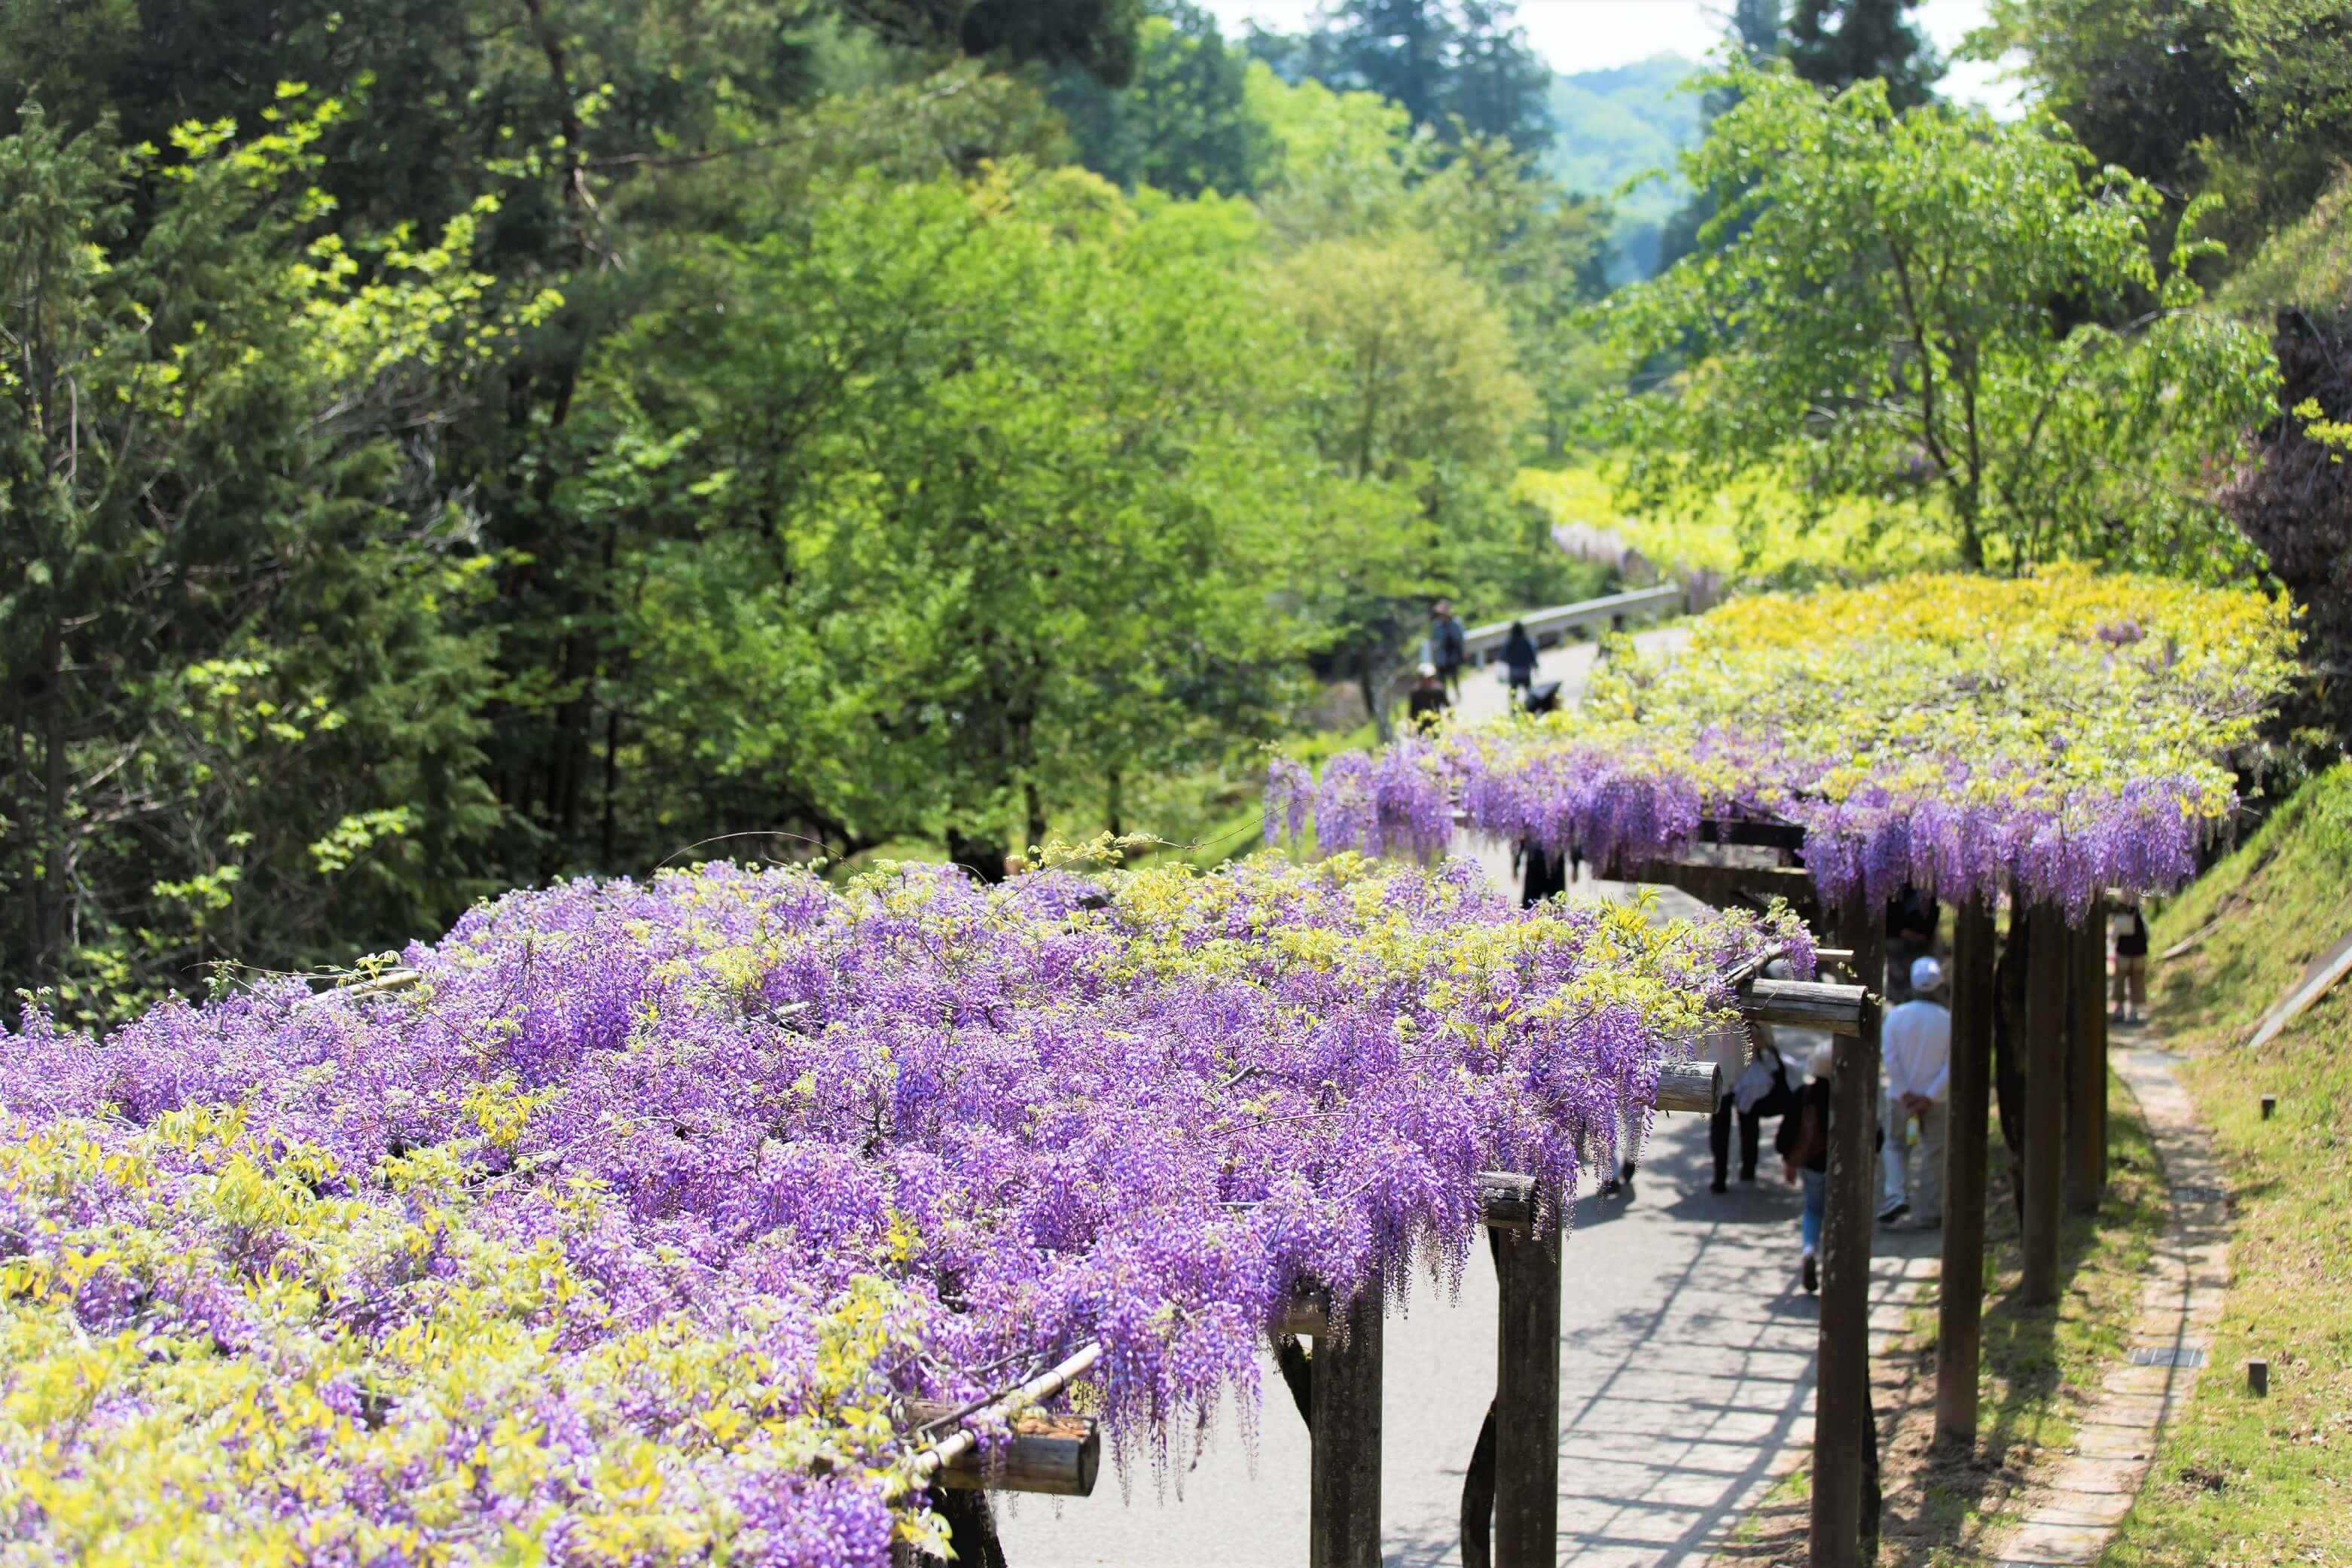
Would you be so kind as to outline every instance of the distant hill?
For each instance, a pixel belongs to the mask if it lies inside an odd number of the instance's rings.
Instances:
[[[1557,139],[1545,162],[1549,170],[1579,193],[1606,196],[1626,179],[1654,168],[1673,169],[1675,154],[1697,138],[1701,108],[1698,95],[1674,90],[1699,67],[1685,57],[1666,52],[1624,67],[1556,76],[1549,98]],[[1657,261],[1659,225],[1685,199],[1685,187],[1677,179],[1647,182],[1619,204],[1618,255],[1611,275],[1619,281],[1649,276]]]

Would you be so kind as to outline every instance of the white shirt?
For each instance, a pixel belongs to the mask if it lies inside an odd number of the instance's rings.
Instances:
[[[1916,1094],[1934,1101],[1947,1099],[1950,1042],[1950,1015],[1945,1007],[1932,1001],[1914,1000],[1895,1006],[1884,1016],[1881,1033],[1885,1096],[1896,1100],[1906,1094]]]

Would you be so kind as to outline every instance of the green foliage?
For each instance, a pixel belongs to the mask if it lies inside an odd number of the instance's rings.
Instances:
[[[1988,26],[1969,42],[1971,52],[1988,59],[2014,50],[2023,56],[2042,89],[2043,100],[2097,156],[2170,188],[2226,197],[2225,235],[2244,253],[2263,233],[2294,222],[2330,182],[2352,149],[2352,3],[2336,0],[1996,0]]]
[[[1227,47],[1212,16],[1194,5],[1177,0],[1161,15],[1147,18],[1139,32],[1137,67],[1131,83],[1114,90],[1086,73],[1069,70],[1056,78],[1049,98],[1069,122],[1079,162],[1126,189],[1148,185],[1184,197],[1212,190],[1242,195],[1256,190],[1273,153],[1270,132],[1248,110],[1245,87],[1248,61],[1240,50]]]
[[[1934,83],[1944,68],[1935,52],[1906,14],[1916,9],[1921,0],[1793,0],[1785,21],[1786,56],[1796,75],[1831,92],[1839,92],[1863,80],[1881,81],[1888,103],[1900,111],[1931,101]]]
[[[720,779],[758,816],[804,820],[843,847],[908,833],[982,845],[1014,808],[1041,823],[1045,799],[1085,780],[1194,763],[1269,733],[1305,634],[1269,597],[1318,483],[1290,442],[1276,392],[1296,348],[1220,261],[1223,212],[1212,205],[1139,216],[1091,175],[1004,171],[971,189],[847,183],[814,209],[807,230],[707,247],[685,264],[675,304],[645,316],[596,368],[591,406],[641,452],[655,506],[688,521],[675,538],[646,542],[624,564],[641,587],[619,630],[633,667],[626,700],[649,776]],[[669,449],[656,433],[684,429],[692,438]]]
[[[1315,27],[1298,36],[1255,33],[1251,51],[1292,81],[1315,80],[1344,91],[1363,91],[1399,106],[1413,127],[1428,129],[1444,140],[1477,136],[1506,140],[1524,153],[1542,153],[1553,136],[1545,104],[1551,75],[1528,45],[1509,0],[1338,0],[1318,13]]]
[[[452,220],[436,246],[304,243],[300,222],[330,206],[308,180],[341,109],[288,86],[257,137],[189,124],[169,155],[54,127],[36,104],[0,147],[5,329],[15,351],[0,381],[0,631],[10,730],[0,936],[12,976],[55,984],[68,1014],[100,1018],[187,974],[191,964],[257,949],[287,961],[341,955],[329,915],[359,931],[442,916],[464,885],[458,868],[491,817],[473,769],[485,692],[477,647],[446,618],[484,579],[447,554],[445,529],[414,529],[389,505],[400,474],[381,433],[415,416],[437,369],[499,352],[551,305],[499,311],[466,264],[478,211]],[[345,837],[330,864],[312,844],[400,812],[401,834]],[[454,344],[436,325],[454,315],[471,326]]]
[[[1556,470],[1526,469],[1514,480],[1513,495],[1538,511],[1547,524],[1579,531],[1596,545],[1611,535],[1673,579],[1691,583],[1710,575],[1724,585],[1749,589],[1799,590],[1832,584],[1848,585],[1912,572],[1947,570],[1957,563],[1948,531],[1908,511],[1883,509],[1869,497],[1851,497],[1826,510],[1817,505],[1776,468],[1761,465],[1713,490],[1695,489],[1654,511],[1619,489],[1596,462]]]
[[[2231,1559],[2340,1560],[2352,1551],[2352,1503],[2341,1452],[2352,1394],[2352,1279],[2342,1264],[2352,1246],[2352,1212],[2343,1202],[2346,1124],[2352,1120],[2352,1064],[2342,1046],[2352,1023],[2352,990],[2341,985],[2258,1051],[2236,1044],[2331,942],[2352,926],[2352,764],[2340,763],[2307,782],[2246,841],[2151,922],[2156,951],[2196,939],[2180,957],[2153,961],[2153,1018],[2167,1045],[2196,1056],[2183,1075],[2227,1173],[2234,1228],[2230,1293],[2213,1338],[2211,1365],[2231,1370],[2255,1354],[2272,1361],[2269,1395],[2257,1398],[2228,1373],[2201,1378],[2185,1412],[2167,1425],[2147,1487],[2111,1548],[2108,1560],[2134,1568]],[[2263,1116],[2257,1090],[2279,1095],[2276,1115]]]
[[[1654,505],[1717,487],[1759,462],[1786,464],[1820,508],[1853,495],[1949,522],[1962,563],[2019,564],[2074,555],[2212,577],[2243,569],[2249,552],[2202,492],[2202,467],[2265,408],[2275,381],[2258,337],[2207,309],[2178,251],[2160,277],[2148,232],[2162,198],[2120,170],[2092,175],[2087,155],[2044,120],[2004,123],[1931,107],[1897,114],[1870,81],[1829,100],[1783,68],[1736,68],[1721,79],[1740,95],[1685,166],[1695,185],[1745,194],[1715,218],[1715,230],[1749,224],[1728,246],[1612,298],[1600,313],[1629,363],[1681,354],[1692,367],[1664,393],[1626,394],[1610,408],[1609,433],[1629,449],[1631,483]],[[2059,301],[2092,301],[2093,318],[2067,326]],[[2126,318],[2122,303],[2137,297],[2154,307]]]

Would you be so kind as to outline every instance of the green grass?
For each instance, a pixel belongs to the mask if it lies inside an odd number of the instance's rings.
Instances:
[[[2352,921],[2352,763],[2316,777],[2231,858],[2163,912],[2152,927],[2158,950],[2221,921],[2191,952],[2155,967],[2153,1016],[2171,1045],[2198,1053],[2184,1077],[2228,1173],[2235,1223],[2229,1300],[2205,1373],[2185,1415],[2166,1436],[2137,1505],[2102,1562],[2111,1568],[2172,1568],[2184,1563],[2352,1563],[2352,991],[2341,987],[2258,1052],[2232,1043]],[[2247,1392],[2242,1364],[2253,1354],[2272,1359],[2271,1393],[2265,1400]],[[2259,1096],[2279,1096],[2275,1118],[2261,1120]]]
[[[2063,1296],[2055,1307],[2026,1307],[2018,1299],[2022,1257],[2008,1148],[1996,1131],[1991,1142],[1984,1310],[1980,1337],[1979,1442],[1973,1456],[1932,1464],[1924,1479],[1925,1505],[1937,1528],[1926,1537],[1906,1542],[1889,1536],[1883,1565],[1953,1564],[1975,1561],[1956,1543],[1980,1542],[1989,1519],[2032,1467],[2050,1463],[2072,1443],[2087,1402],[2128,1349],[2141,1288],[2141,1278],[2164,1228],[2168,1199],[2145,1122],[2123,1082],[2110,1074],[2109,1192],[2096,1216],[2068,1214],[2061,1229]],[[1922,1309],[1917,1333],[1923,1361],[1933,1362],[1934,1309]]]

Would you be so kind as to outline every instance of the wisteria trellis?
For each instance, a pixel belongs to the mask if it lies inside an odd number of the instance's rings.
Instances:
[[[1458,1272],[1476,1231],[1475,1172],[1505,1167],[1572,1183],[1580,1141],[1605,1140],[1625,1099],[1647,1103],[1664,1048],[1730,1003],[1719,975],[1771,945],[1811,963],[1804,931],[1789,920],[1653,924],[1634,907],[1514,910],[1463,863],[1431,871],[1344,856],[1307,868],[1267,857],[1222,872],[1037,873],[990,890],[939,868],[892,868],[836,890],[806,873],[726,868],[509,895],[404,958],[423,978],[395,994],[311,994],[290,981],[201,1005],[166,1005],[100,1043],[54,1029],[37,1012],[0,1042],[0,1535],[8,1563],[881,1564],[891,1536],[931,1527],[910,1487],[907,1396],[973,1400],[1093,1340],[1107,1352],[1080,1394],[1126,1451],[1168,1464],[1222,1397],[1257,1408],[1257,1347],[1296,1287],[1399,1292],[1418,1260]]]
[[[1265,833],[1298,835],[1310,817],[1322,847],[1432,856],[1448,842],[1456,808],[1476,831],[1631,867],[1685,852],[1708,819],[1759,818],[1804,827],[1803,860],[1828,899],[1891,897],[1906,881],[1946,897],[2023,895],[2082,911],[2100,888],[2167,892],[2189,879],[2201,844],[2225,827],[2237,795],[2230,763],[2291,679],[2293,632],[2285,605],[2260,595],[2063,567],[2024,579],[1928,574],[1864,588],[1738,599],[1696,620],[1688,646],[1668,659],[1618,658],[1601,664],[1577,711],[1403,739],[1374,756],[1347,752],[1328,763],[1318,782],[1287,760],[1269,771]]]

